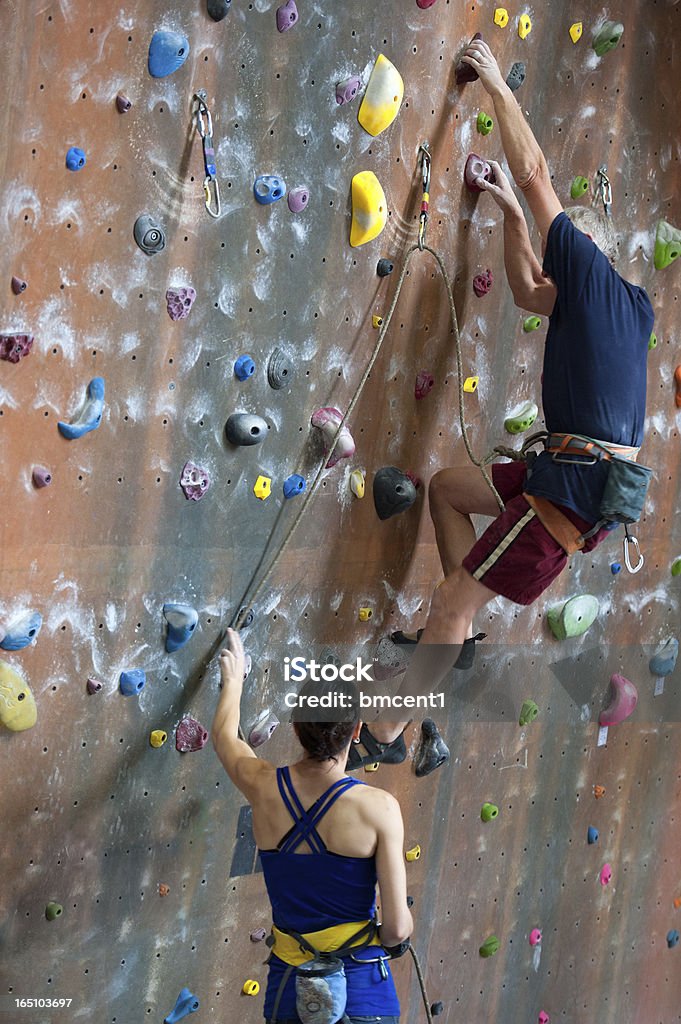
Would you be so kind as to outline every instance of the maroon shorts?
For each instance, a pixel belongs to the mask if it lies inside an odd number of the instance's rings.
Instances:
[[[560,573],[567,563],[567,555],[542,524],[522,494],[527,470],[524,462],[511,462],[492,466],[492,481],[505,503],[505,509],[491,524],[477,541],[462,563],[464,568],[477,580],[496,593],[520,605],[529,605],[545,590]],[[561,512],[583,533],[588,531],[593,525],[565,506],[557,505]],[[590,551],[611,532],[604,528],[584,543],[583,553]]]

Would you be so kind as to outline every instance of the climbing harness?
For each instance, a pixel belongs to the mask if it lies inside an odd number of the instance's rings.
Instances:
[[[611,183],[606,173],[607,169],[606,165],[601,165],[598,170],[598,181],[597,185],[600,197],[603,204],[606,216],[611,216],[612,196],[612,190]]]
[[[431,171],[431,156],[428,141],[424,141],[419,148],[419,152],[421,159],[423,186],[423,191],[419,221],[418,245],[420,250],[423,251],[426,239],[427,224],[429,216],[429,195]]]
[[[200,90],[193,96],[197,104],[195,114],[196,127],[202,141],[203,158],[206,176],[203,184],[206,210],[212,218],[218,218],[221,211],[219,188],[218,184],[212,133],[213,133],[212,118],[206,101],[207,95],[205,90]]]

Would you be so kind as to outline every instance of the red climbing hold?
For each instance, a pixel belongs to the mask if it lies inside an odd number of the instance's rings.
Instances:
[[[491,270],[488,268],[485,273],[475,276],[473,282],[473,289],[477,297],[481,297],[487,294],[491,290],[493,283],[493,276]]]

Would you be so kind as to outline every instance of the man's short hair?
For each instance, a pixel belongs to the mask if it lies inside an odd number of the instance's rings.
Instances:
[[[565,208],[565,213],[576,228],[589,235],[597,246],[606,256],[613,266],[616,262],[618,253],[617,248],[617,240],[611,218],[593,208],[580,206]]]

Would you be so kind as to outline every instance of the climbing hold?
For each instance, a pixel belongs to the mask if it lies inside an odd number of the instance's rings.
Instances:
[[[479,949],[480,956],[484,958],[488,958],[496,954],[500,947],[500,940],[494,935],[488,936],[488,938]]]
[[[63,912],[63,906],[55,902],[48,902],[45,913],[46,918],[48,921],[52,921],[59,917]]]
[[[187,500],[200,501],[209,488],[211,481],[207,470],[198,466],[189,460],[184,466],[181,474],[180,485]]]
[[[404,84],[401,76],[394,65],[383,54],[379,54],[372,70],[358,113],[358,122],[371,136],[376,136],[389,127],[397,115],[403,98]]]
[[[119,683],[120,692],[125,696],[137,695],[143,688],[146,682],[146,675],[143,669],[133,669],[132,670],[124,671],[120,674]]]
[[[408,862],[414,862],[419,859],[421,854],[421,848],[418,844],[413,847],[405,852],[405,857]]]
[[[660,677],[666,676],[672,673],[675,667],[677,661],[679,649],[679,640],[673,637],[665,641],[650,660],[649,665],[650,672],[655,676]]]
[[[174,1009],[169,1015],[164,1018],[164,1024],[174,1024],[189,1014],[199,1009],[199,1000],[192,994],[188,988],[184,987],[181,991],[177,999]]]
[[[575,45],[582,36],[583,26],[581,21],[572,24],[569,29],[570,38]]]
[[[383,317],[378,315],[373,314],[372,317],[372,328],[376,329],[380,328],[383,324]]]
[[[621,564],[618,562],[614,562],[610,564],[611,574],[616,575],[620,573],[622,568]]]
[[[477,116],[476,123],[476,129],[481,135],[486,136],[490,134],[493,129],[494,123],[493,119],[483,111],[480,111]]]
[[[606,789],[601,785],[595,784],[593,788],[594,797],[597,799],[604,797],[606,793]]]
[[[133,232],[136,243],[143,252],[148,255],[153,255],[163,250],[166,242],[164,231],[153,219],[150,214],[142,214],[136,221],[134,225]]]
[[[234,413],[228,419],[224,428],[228,442],[238,446],[251,446],[259,443],[266,437],[268,426],[265,420],[258,416],[246,413]]]
[[[257,748],[269,740],[280,723],[275,714],[269,708],[265,708],[259,715],[250,730],[248,736],[248,742],[253,748]]]
[[[267,373],[268,382],[271,387],[276,390],[283,388],[289,383],[292,376],[292,365],[289,356],[278,347],[273,350],[268,362]]]
[[[283,197],[286,193],[286,185],[283,179],[275,175],[262,175],[256,178],[253,188],[255,198],[261,205],[268,205],[275,202]]]
[[[256,367],[254,361],[250,355],[245,354],[238,357],[234,365],[234,374],[240,381],[244,381],[253,375]]]
[[[170,888],[167,884],[163,883],[159,883],[158,889],[160,897],[166,897],[170,892]]]
[[[373,614],[373,610],[369,607],[359,607],[359,621],[366,622],[372,618]]]
[[[464,182],[468,189],[473,192],[482,192],[481,188],[476,182],[476,178],[481,178],[494,184],[495,180],[494,173],[489,163],[474,153],[470,153],[467,158],[464,170]]]
[[[587,833],[587,840],[589,845],[592,845],[598,842],[599,836],[599,832],[594,826],[589,826]]]
[[[294,213],[301,213],[306,207],[309,200],[309,191],[307,187],[299,186],[292,189],[288,194],[287,201],[290,211]]]
[[[77,171],[86,165],[86,155],[84,151],[78,147],[71,147],[67,152],[65,162],[67,168],[71,171]]]
[[[499,813],[499,808],[495,805],[487,802],[482,805],[481,816],[482,821],[487,823],[497,818]]]
[[[466,378],[464,382],[463,387],[464,392],[468,393],[472,393],[476,391],[479,381],[479,376],[472,376]]]
[[[96,429],[100,426],[103,412],[105,385],[103,378],[95,377],[89,383],[87,389],[87,397],[82,409],[71,423],[59,421],[57,425],[60,433],[67,439],[74,439]]]
[[[509,19],[508,11],[504,8],[495,8],[494,15],[494,24],[501,28],[505,28],[508,23]]]
[[[92,677],[88,677],[86,684],[86,688],[89,695],[93,695],[100,692],[102,690],[103,686],[102,682]]]
[[[634,684],[620,674],[616,673],[611,676],[610,683],[613,693],[611,701],[607,708],[602,711],[599,717],[599,725],[604,726],[611,726],[619,724],[632,714],[638,701],[638,693]]]
[[[21,359],[29,354],[34,340],[33,336],[25,334],[0,334],[0,359],[17,364]]]
[[[293,474],[284,481],[283,488],[284,495],[286,499],[294,497],[305,492],[306,488],[306,481],[300,474]]]
[[[365,493],[365,473],[361,470],[353,470],[350,474],[349,482],[352,493],[359,499],[363,498]]]
[[[352,200],[352,216],[350,234],[350,246],[355,247],[365,244],[378,236],[384,228],[387,220],[387,202],[384,192],[376,175],[371,171],[361,171],[352,178],[351,190]]]
[[[417,373],[415,383],[414,393],[417,400],[423,399],[433,388],[435,381],[433,377],[428,371],[422,370]]]
[[[624,30],[624,26],[620,23],[610,21],[606,21],[594,37],[592,41],[592,46],[599,58],[616,47],[620,40]]]
[[[49,470],[40,466],[33,467],[32,476],[32,480],[35,487],[39,489],[48,486],[52,481],[52,476]]]
[[[249,979],[244,982],[242,987],[242,991],[244,995],[251,996],[255,996],[259,993],[260,987],[258,981]]]
[[[450,760],[450,751],[441,736],[436,724],[432,719],[427,718],[422,721],[420,741],[414,756],[414,767],[416,777],[421,778],[426,776]]]
[[[416,499],[416,489],[409,477],[396,467],[385,467],[378,470],[374,477],[373,486],[373,495],[376,512],[381,520],[385,520],[408,509]]]
[[[604,886],[608,885],[612,879],[612,870],[610,864],[606,863],[602,868],[599,877],[601,885]]]
[[[674,374],[675,394],[675,403],[677,408],[681,408],[681,364],[675,368]]]
[[[673,901],[673,905],[675,909],[680,909],[681,907],[681,897],[676,897]]]
[[[218,22],[224,19],[231,6],[231,0],[207,0],[207,12],[213,21]]]
[[[331,407],[323,407],[314,412],[310,419],[311,425],[321,430],[325,444],[325,452],[329,452],[342,420],[342,414],[338,409]],[[342,459],[350,457],[355,453],[355,444],[347,426],[343,425],[338,435],[338,442],[331,456],[326,464],[326,469],[331,468]]]
[[[364,771],[370,773],[378,771],[380,764],[379,762],[372,762],[374,763],[364,765]]]
[[[457,85],[466,84],[477,80],[479,76],[476,70],[468,63],[460,59],[455,66],[455,80]],[[470,41],[471,43],[477,40],[483,40],[482,33],[476,33]]]
[[[539,1014],[538,1019],[538,1024],[550,1024],[550,1017],[548,1013],[542,1010]]]
[[[518,35],[523,40],[531,33],[532,25],[531,20],[528,14],[522,14],[519,19],[518,26]]]
[[[526,74],[526,67],[524,62],[515,62],[512,66],[506,80],[506,83],[511,90],[513,92],[517,91],[524,82]]]
[[[286,32],[296,24],[299,19],[299,15],[295,0],[287,0],[287,2],[281,5],[276,12],[276,20],[277,28],[280,33]]]
[[[150,44],[148,56],[148,70],[152,77],[159,78],[169,76],[181,67],[187,59],[189,52],[189,43],[187,38],[179,32],[167,30],[158,30],[153,34]]]
[[[598,615],[599,609],[598,601],[594,596],[586,594],[572,597],[562,606],[558,606],[548,611],[547,616],[549,626],[555,637],[559,640],[564,640],[569,637],[576,637],[582,635],[593,623]]]
[[[648,343],[648,351],[654,350],[657,346],[657,337],[655,332],[651,332]]]
[[[654,253],[654,265],[657,270],[667,268],[681,253],[681,229],[675,227],[661,218],[657,223]]]
[[[529,935],[529,944],[533,947],[541,943],[542,939],[542,934],[539,928],[534,928]]]
[[[537,719],[539,712],[539,706],[532,700],[525,700],[522,705],[519,720],[519,726],[526,726]]]
[[[338,105],[343,105],[351,101],[356,96],[361,84],[361,79],[356,75],[348,78],[336,84],[336,101]]]
[[[168,626],[166,641],[166,651],[172,653],[185,645],[192,635],[198,622],[198,613],[191,605],[179,603],[165,603],[163,607],[163,614]]]
[[[15,651],[22,650],[35,640],[42,626],[42,616],[38,611],[27,612],[10,622],[0,643],[0,648],[9,651]]]
[[[533,425],[538,415],[538,408],[535,402],[530,401],[526,401],[511,411],[504,421],[504,426],[507,432],[514,435],[523,432]]]
[[[191,716],[187,714],[178,725],[176,731],[176,749],[180,752],[193,752],[202,749],[208,741],[209,735],[208,731],[195,719]]]
[[[244,629],[250,627],[254,620],[254,614],[253,609],[247,609],[246,607],[242,607],[239,612],[238,617],[240,624],[239,628]]]
[[[194,287],[188,286],[183,288],[167,288],[166,295],[167,310],[170,317],[174,322],[187,317],[197,296]]]
[[[252,659],[250,654],[245,654],[244,663],[244,674],[243,676],[244,682],[252,670]]]
[[[679,944],[680,936],[679,931],[675,929],[668,931],[666,938],[668,948],[673,948]]]
[[[444,1002],[438,1001],[431,1004],[430,1009],[431,1016],[436,1016],[442,1014],[444,1010]]]
[[[265,928],[260,927],[256,929],[250,933],[250,940],[255,943],[263,941],[267,937],[267,932]]]
[[[487,270],[483,273],[474,277],[473,282],[473,289],[477,297],[481,297],[485,295],[491,290],[493,283],[493,276],[491,271],[488,267]]]
[[[253,488],[254,493],[257,498],[264,501],[271,495],[271,478],[267,477],[263,475],[259,475],[257,478]]]
[[[167,733],[162,730],[153,730],[150,734],[150,745],[155,748],[159,748],[163,746],[167,739]]]
[[[674,577],[681,575],[681,556],[673,561],[671,568],[671,575]]]
[[[377,264],[377,272],[378,276],[382,277],[390,275],[394,268],[393,262],[386,258],[380,258]]]
[[[35,725],[37,718],[37,709],[34,697],[28,685],[10,664],[0,659],[0,721],[6,728],[17,732],[27,730]]]
[[[27,286],[27,282],[22,279],[17,278],[16,276],[12,276],[11,281],[12,292],[16,295],[20,294],[26,290]]]
[[[579,175],[573,179],[570,190],[571,198],[575,200],[583,197],[589,191],[589,183],[586,177]]]
[[[123,94],[119,93],[116,97],[116,105],[118,112],[122,114],[127,113],[131,109],[132,105],[131,101]]]

